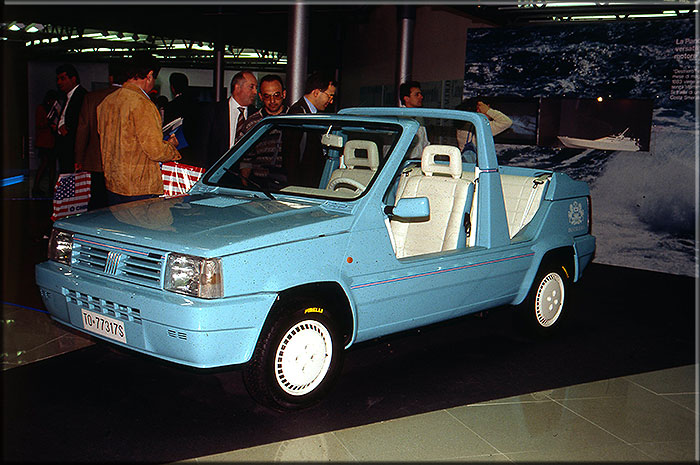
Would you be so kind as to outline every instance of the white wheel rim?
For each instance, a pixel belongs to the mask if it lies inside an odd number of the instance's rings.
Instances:
[[[291,395],[300,396],[310,393],[323,381],[329,369],[332,356],[332,340],[329,330],[320,322],[313,320],[304,320],[294,325],[283,337],[275,353],[275,376],[278,384],[282,390]]]
[[[554,324],[558,319],[561,313],[564,302],[564,284],[562,279],[558,273],[549,273],[540,282],[535,300],[535,315],[540,325],[544,327],[548,327]]]

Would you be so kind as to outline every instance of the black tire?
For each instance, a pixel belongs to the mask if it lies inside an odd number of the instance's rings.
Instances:
[[[282,306],[263,330],[255,349],[251,360],[243,369],[243,380],[248,392],[258,403],[279,411],[296,410],[308,407],[320,401],[332,387],[342,368],[344,352],[343,339],[335,321],[331,317],[328,310],[321,306],[295,301]]]
[[[516,308],[516,323],[528,334],[534,336],[547,336],[559,331],[568,315],[571,306],[569,301],[571,296],[570,290],[571,278],[571,270],[559,262],[550,262],[541,264],[527,298]]]

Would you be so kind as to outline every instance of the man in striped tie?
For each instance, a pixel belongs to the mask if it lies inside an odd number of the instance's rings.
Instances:
[[[248,108],[255,100],[257,88],[257,80],[251,71],[242,71],[233,76],[230,86],[232,95],[227,99],[213,104],[208,123],[204,127],[209,132],[205,134],[205,154],[207,158],[207,167],[211,166],[231,147],[240,139],[244,121],[248,116]]]

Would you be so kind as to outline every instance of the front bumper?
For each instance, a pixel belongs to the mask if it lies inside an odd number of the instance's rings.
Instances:
[[[54,262],[48,261],[35,266],[36,281],[47,309],[53,319],[90,335],[130,349],[176,363],[199,368],[208,368],[245,363],[250,359],[266,318],[276,298],[277,293],[262,293],[211,300],[197,298],[132,284],[80,271]],[[81,309],[89,310],[123,322],[126,335],[126,344],[106,338],[83,328]]]

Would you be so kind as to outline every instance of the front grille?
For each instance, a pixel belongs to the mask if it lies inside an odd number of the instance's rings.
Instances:
[[[159,288],[161,287],[162,275],[165,259],[165,255],[161,252],[138,248],[132,246],[126,247],[116,244],[103,241],[98,242],[93,240],[76,236],[74,240],[73,255],[73,267],[93,272],[100,275],[111,276],[131,282]]]
[[[141,313],[139,309],[133,308],[83,293],[63,288],[63,293],[68,304],[72,304],[78,306],[82,309],[90,310],[96,312],[102,313],[108,316],[125,321],[130,321],[138,324],[142,323]]]

